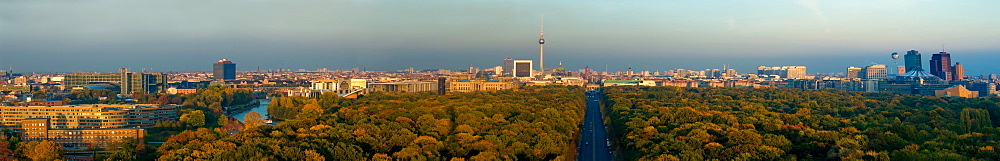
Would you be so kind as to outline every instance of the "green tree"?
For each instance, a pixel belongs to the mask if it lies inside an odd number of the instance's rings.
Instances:
[[[47,90],[37,90],[32,92],[32,99],[35,100],[43,101],[48,99],[49,93]]]
[[[205,125],[205,115],[203,111],[199,110],[193,110],[181,115],[180,120],[182,122],[189,126],[196,127],[201,127]]]
[[[108,150],[111,152],[105,160],[111,161],[130,160],[136,160],[139,153],[144,151],[138,150],[139,144],[135,139],[124,139],[122,142],[118,143],[116,147],[113,147]]]

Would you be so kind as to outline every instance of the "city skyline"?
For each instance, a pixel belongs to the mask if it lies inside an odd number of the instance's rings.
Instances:
[[[748,72],[759,66],[808,66],[811,73],[837,73],[850,66],[866,66],[874,62],[891,66],[904,64],[889,58],[889,54],[914,49],[927,56],[941,50],[954,54],[953,61],[966,65],[966,75],[996,74],[1000,67],[992,66],[991,60],[1000,49],[989,44],[999,44],[1000,30],[994,26],[1000,21],[989,16],[999,14],[982,1],[895,1],[877,2],[775,1],[765,4],[735,1],[619,2],[571,1],[531,2],[527,1],[441,2],[338,1],[311,3],[281,3],[264,1],[241,3],[201,3],[194,1],[159,2],[134,2],[98,1],[71,3],[0,1],[0,64],[5,68],[11,66],[18,72],[110,72],[122,67],[155,71],[212,71],[203,64],[226,58],[241,64],[240,71],[251,71],[257,67],[264,69],[348,69],[356,67],[374,71],[391,71],[413,67],[419,69],[465,69],[469,63],[481,68],[500,66],[503,58],[538,60],[533,44],[543,14],[548,20],[550,39],[548,67],[561,60],[570,71],[588,66],[600,72],[606,63],[611,71],[623,70],[629,66],[639,70],[662,71],[676,68],[693,69],[719,68],[725,63],[742,72]],[[46,62],[51,64],[38,65],[34,62]]]

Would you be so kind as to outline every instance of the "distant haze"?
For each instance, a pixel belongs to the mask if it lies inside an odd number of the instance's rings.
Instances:
[[[886,0],[882,1],[850,0],[827,1],[813,0],[761,1],[722,0],[660,1],[582,1],[570,0],[548,1],[400,1],[365,0],[349,1],[200,1],[190,0],[168,1],[98,1],[0,1],[0,68],[13,66],[17,72],[112,72],[122,67],[155,71],[210,71],[212,62],[225,58],[234,61],[242,71],[261,69],[348,69],[357,67],[369,70],[432,69],[464,69],[470,65],[485,68],[502,65],[502,58],[532,59],[537,61],[539,20],[545,16],[546,52],[546,67],[552,68],[562,61],[567,69],[574,70],[588,66],[602,72],[607,64],[611,71],[623,70],[630,65],[637,70],[663,71],[678,68],[701,70],[728,64],[742,73],[751,72],[758,66],[803,65],[809,67],[809,73],[841,73],[848,66],[864,66],[873,62],[894,66],[889,53],[914,49],[922,52],[924,63],[943,48],[952,54],[953,61],[965,64],[968,75],[999,73],[1000,35],[999,1],[945,0]]]

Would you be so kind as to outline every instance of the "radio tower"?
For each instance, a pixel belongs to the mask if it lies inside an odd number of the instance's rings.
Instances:
[[[540,51],[539,68],[541,72],[542,75],[545,75],[546,71],[544,67],[544,45],[545,41],[544,40],[544,32],[543,34],[544,26],[544,18],[543,16],[541,20],[540,31],[540,39],[539,37]]]

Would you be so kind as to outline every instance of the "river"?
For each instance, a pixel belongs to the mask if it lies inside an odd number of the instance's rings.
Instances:
[[[254,111],[258,113],[262,116],[262,119],[268,119],[267,115],[268,117],[267,107],[269,104],[270,100],[268,99],[262,99],[259,106],[251,109],[247,111],[240,113],[231,116],[242,122],[243,120],[244,122],[244,115],[250,111]]]

